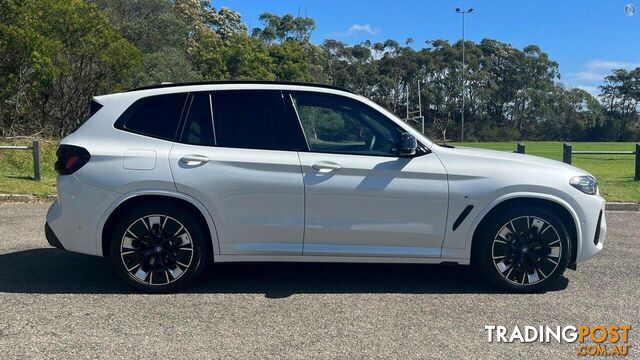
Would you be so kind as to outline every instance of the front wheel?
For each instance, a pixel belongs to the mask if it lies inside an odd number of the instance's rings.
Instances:
[[[111,240],[111,260],[119,275],[132,287],[145,292],[160,293],[176,291],[185,287],[194,281],[205,266],[207,255],[206,236],[201,226],[186,209],[162,203],[151,203],[138,206],[126,212],[114,227]]]
[[[481,271],[492,284],[516,292],[531,292],[543,290],[554,284],[567,268],[571,251],[569,237],[566,227],[556,215],[544,208],[532,207],[523,207],[500,211],[491,218],[482,229],[477,239],[478,242],[474,256],[474,261],[478,264]]]

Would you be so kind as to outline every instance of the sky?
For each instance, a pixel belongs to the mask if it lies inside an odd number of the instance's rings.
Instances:
[[[474,8],[473,12],[465,17],[465,36],[467,40],[478,42],[485,38],[497,39],[520,49],[531,44],[536,44],[560,65],[561,82],[570,87],[579,87],[596,94],[603,78],[614,68],[634,68],[640,65],[640,0],[449,0],[219,0],[213,0],[212,5],[217,9],[225,6],[239,12],[249,29],[260,26],[259,15],[266,12],[282,15],[287,13],[312,17],[316,23],[316,28],[312,35],[311,42],[319,44],[330,37],[353,45],[364,40],[379,41],[391,38],[402,43],[411,36],[415,41],[412,47],[421,48],[426,40],[444,39],[454,42],[461,38],[462,24],[461,16],[455,13],[455,8]],[[629,3],[637,12],[630,16],[624,11]]]

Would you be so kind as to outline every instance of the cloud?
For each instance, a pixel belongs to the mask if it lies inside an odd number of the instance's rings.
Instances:
[[[569,87],[579,88],[589,92],[594,95],[596,95],[600,93],[598,86],[602,84],[605,77],[611,74],[614,69],[622,69],[631,70],[637,67],[640,67],[640,63],[633,63],[624,61],[595,59],[586,63],[580,71],[567,74],[563,79],[565,84]]]
[[[600,91],[598,87],[596,86],[587,86],[577,85],[579,86],[575,86],[575,87],[586,91],[591,94],[591,95],[596,96],[600,94]]]
[[[372,35],[376,35],[380,33],[380,29],[374,27],[369,24],[353,24],[347,31],[343,32],[337,32],[332,34],[333,36],[352,37],[356,36],[362,33]]]
[[[640,63],[631,63],[622,61],[600,60],[593,60],[586,64],[586,68],[603,69],[618,69],[622,68],[627,69],[634,68],[640,66]]]
[[[611,74],[612,70],[617,69],[623,69],[630,70],[640,66],[640,63],[633,63],[621,61],[607,60],[592,60],[585,64],[584,69],[579,72],[567,74],[567,80],[577,83],[584,82],[600,82],[607,76]]]

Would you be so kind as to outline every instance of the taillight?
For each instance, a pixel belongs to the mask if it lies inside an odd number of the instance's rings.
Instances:
[[[72,174],[78,170],[88,162],[91,157],[88,151],[84,148],[77,146],[63,144],[58,147],[57,152],[57,160],[55,164],[55,169],[59,175],[67,175]]]

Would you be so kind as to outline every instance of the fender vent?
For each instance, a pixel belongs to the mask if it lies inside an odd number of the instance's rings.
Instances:
[[[452,230],[455,231],[459,226],[465,219],[471,211],[473,209],[473,205],[468,205],[460,214],[453,224]]]
[[[600,236],[601,228],[602,215],[602,211],[601,209],[597,223],[596,232],[595,230],[594,243],[596,245],[598,245]]]

